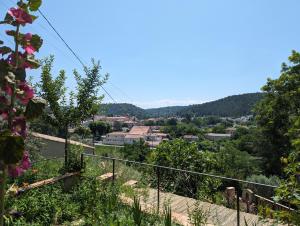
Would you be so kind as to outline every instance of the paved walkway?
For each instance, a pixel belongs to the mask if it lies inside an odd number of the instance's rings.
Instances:
[[[160,211],[164,210],[164,203],[170,204],[173,217],[176,220],[180,223],[185,226],[190,226],[189,220],[189,216],[188,212],[194,209],[197,202],[197,200],[177,195],[170,193],[160,192]],[[198,203],[202,213],[206,213],[208,219],[207,221],[207,225],[226,226],[233,226],[237,225],[237,211],[233,209],[226,208],[226,207],[205,202],[198,201]],[[140,188],[135,190],[141,192],[140,199],[143,210],[157,209],[157,190],[148,188],[147,191],[148,195],[143,195],[143,192]],[[245,218],[249,226],[261,226],[282,225],[269,221],[265,222],[260,221],[258,216],[256,215],[243,212],[240,212],[240,225],[243,226],[245,225]]]

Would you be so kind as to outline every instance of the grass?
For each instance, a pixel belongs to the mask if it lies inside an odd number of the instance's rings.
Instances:
[[[17,197],[8,197],[6,203],[7,214],[6,221],[6,225],[35,225],[72,225],[72,221],[79,221],[85,222],[81,225],[136,225],[137,215],[137,211],[133,208],[122,203],[118,197],[121,193],[133,198],[138,195],[132,188],[120,186],[126,181],[130,179],[134,179],[142,181],[142,174],[131,167],[124,164],[116,164],[116,168],[119,176],[112,187],[112,183],[101,183],[94,178],[106,172],[111,172],[112,163],[95,158],[86,158],[86,169],[82,176],[80,182],[67,192],[64,189],[64,184],[62,181],[55,184],[41,187],[24,193]],[[25,183],[30,183],[60,175],[60,169],[63,165],[63,160],[39,161],[22,176],[13,181],[11,179],[10,184],[14,183],[21,186]],[[141,213],[140,225],[154,225],[161,226],[165,225],[163,217],[156,214]]]

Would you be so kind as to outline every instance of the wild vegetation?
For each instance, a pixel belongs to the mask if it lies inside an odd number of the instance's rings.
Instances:
[[[144,110],[131,105],[107,105],[109,110],[106,114],[129,114],[141,118],[162,115],[166,116],[175,115],[181,116],[180,120],[176,117],[162,119],[158,121],[147,121],[148,125],[160,125],[161,131],[170,134],[170,140],[161,142],[155,149],[150,147],[142,140],[121,148],[100,146],[95,152],[105,156],[115,156],[143,163],[163,166],[166,168],[144,167],[131,163],[114,163],[95,157],[81,161],[82,149],[68,144],[70,126],[74,129],[74,133],[83,140],[92,136],[96,140],[111,130],[111,125],[101,122],[89,123],[89,128],[82,126],[85,120],[94,118],[99,109],[102,98],[98,93],[99,87],[106,82],[107,76],[100,76],[100,63],[93,61],[91,67],[84,67],[85,76],[81,76],[75,69],[74,74],[77,84],[77,92],[66,93],[65,81],[66,77],[63,69],[56,78],[51,73],[54,61],[52,56],[41,61],[35,60],[34,55],[42,45],[42,40],[38,35],[21,32],[21,28],[34,22],[36,18],[33,14],[38,10],[41,4],[40,0],[21,0],[16,7],[10,9],[1,23],[13,28],[5,33],[14,40],[15,48],[11,48],[0,41],[0,120],[0,225],[66,225],[79,221],[86,225],[176,225],[171,220],[172,210],[166,205],[163,216],[156,213],[143,213],[140,201],[136,196],[136,190],[124,189],[122,184],[132,178],[137,179],[144,188],[157,186],[164,191],[236,208],[225,201],[223,192],[226,187],[233,186],[239,192],[245,187],[250,188],[260,195],[290,207],[295,211],[277,210],[261,205],[256,208],[266,217],[276,217],[291,224],[300,225],[300,82],[300,53],[293,51],[288,64],[283,64],[281,73],[278,79],[269,79],[262,89],[262,93],[236,95],[212,102],[194,106]],[[27,124],[30,120],[33,131],[57,134],[65,139],[65,160],[46,161],[38,154],[43,144],[27,135]],[[19,188],[26,188],[30,183],[71,172],[81,172],[81,178],[68,189],[65,181],[16,194]],[[235,134],[228,140],[209,141],[204,136],[207,132],[224,133],[226,128],[236,126]],[[41,81],[35,86],[36,96],[32,86],[26,79],[27,70],[39,68],[41,62],[42,66]],[[189,211],[190,221],[195,225],[205,224],[207,220],[206,213],[197,205],[196,209]],[[113,168],[118,167],[118,180],[111,183],[104,183],[95,178]],[[238,124],[232,119],[220,118],[220,116],[242,116],[254,113],[252,120]],[[237,180],[244,180],[278,186],[278,189],[266,189],[241,183]],[[133,199],[133,205],[124,204],[120,197],[125,194]],[[186,135],[195,135],[199,139],[192,142],[182,139]],[[187,170],[183,172],[169,170],[165,167]],[[122,124],[114,125],[116,130],[122,130]],[[195,171],[203,174],[192,175],[186,171]],[[234,178],[233,182],[223,177]],[[216,177],[208,177],[213,173]]]

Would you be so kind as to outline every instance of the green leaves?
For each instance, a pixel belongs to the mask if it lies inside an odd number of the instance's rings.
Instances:
[[[30,10],[33,11],[37,11],[41,5],[42,4],[42,0],[29,0],[28,5]]]
[[[6,46],[2,46],[1,48],[0,46],[0,54],[4,55],[12,52],[12,49],[11,48]]]
[[[42,114],[44,109],[47,104],[47,103],[44,99],[36,97],[32,99],[31,99],[27,105],[26,109],[25,114],[26,119],[31,120],[35,118],[36,118]]]
[[[31,66],[31,68],[36,69],[40,67],[40,64],[38,60],[33,57],[35,56],[31,55],[27,55],[26,60]]]
[[[38,51],[42,45],[43,41],[38,35],[34,34],[33,36],[32,34],[32,37],[30,41],[31,45],[35,48],[36,51]]]
[[[8,131],[5,131],[0,134],[0,159],[3,160],[5,164],[15,164],[19,162],[22,158],[24,149],[24,140],[21,136],[17,136],[13,135]]]

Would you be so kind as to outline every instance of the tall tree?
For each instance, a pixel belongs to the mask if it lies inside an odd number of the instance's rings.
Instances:
[[[280,159],[282,157],[287,157],[292,149],[291,140],[288,131],[293,126],[296,116],[299,116],[300,112],[300,88],[300,54],[294,50],[289,58],[290,65],[283,63],[280,77],[277,79],[268,79],[267,84],[262,89],[265,93],[264,97],[255,108],[257,125],[260,133],[258,148],[260,147],[258,151],[265,161],[265,169],[267,174],[282,174],[282,169]]]
[[[60,136],[65,138],[65,165],[68,161],[68,140],[69,134],[68,130],[70,126],[74,126],[78,125],[83,121],[93,116],[94,112],[94,104],[100,102],[103,98],[103,96],[98,96],[99,87],[105,83],[108,78],[107,74],[103,76],[100,73],[100,63],[92,60],[92,67],[84,67],[85,77],[82,77],[75,69],[73,72],[77,82],[76,93],[72,91],[67,94],[67,89],[65,85],[66,76],[64,70],[61,70],[56,78],[53,78],[51,72],[54,60],[54,56],[50,56],[43,61],[41,81],[37,86],[40,95],[49,102],[50,112],[45,116],[48,122],[59,129]]]
[[[111,129],[111,128],[110,124],[106,123],[102,121],[97,121],[95,122],[91,122],[89,125],[89,127],[94,137],[97,138],[95,137],[101,138],[101,136],[108,133]]]

